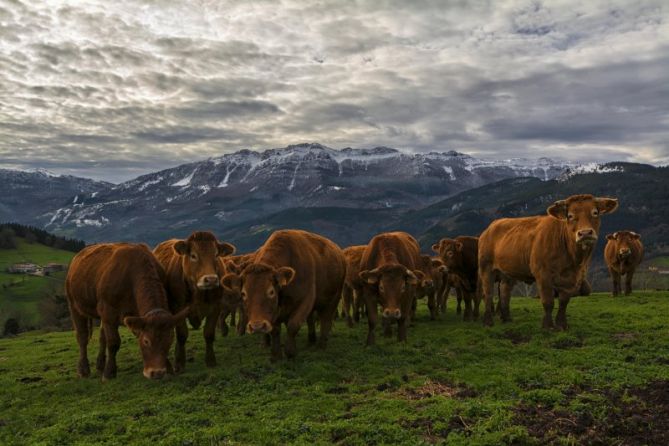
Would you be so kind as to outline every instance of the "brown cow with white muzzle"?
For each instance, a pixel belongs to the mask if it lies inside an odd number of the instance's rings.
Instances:
[[[632,280],[636,269],[643,260],[644,250],[643,245],[640,239],[640,235],[632,231],[619,231],[607,235],[607,242],[604,253],[605,260],[613,282],[613,287],[612,292],[613,296],[618,296],[621,292],[621,279],[623,275],[626,276],[624,294],[629,295],[632,291]]]
[[[483,323],[487,325],[493,325],[493,295],[495,282],[500,280],[501,308],[503,320],[509,313],[509,298],[512,287],[518,281],[529,283],[536,281],[537,287],[544,309],[543,328],[568,329],[566,309],[571,297],[578,294],[584,287],[584,279],[599,232],[602,216],[614,212],[618,206],[617,199],[596,197],[585,193],[557,201],[547,209],[548,215],[520,218],[506,218],[493,221],[479,238],[478,258],[482,289],[485,297],[486,308]],[[559,299],[559,306],[554,325],[552,314],[556,294]]]
[[[365,285],[363,289],[363,295],[367,309],[368,323],[367,345],[373,345],[375,341],[374,331],[377,321],[377,305],[381,304],[383,317],[386,322],[384,333],[388,337],[392,334],[390,321],[396,321],[398,326],[398,341],[406,341],[407,335],[407,327],[410,317],[418,283],[425,276],[417,268],[420,261],[420,252],[418,243],[412,236],[404,232],[390,232],[377,235],[369,242],[362,256],[359,275]]]
[[[170,306],[174,312],[189,305],[191,309],[189,316],[192,324],[199,326],[199,322],[204,318],[205,322],[203,333],[206,345],[205,362],[209,368],[217,365],[213,347],[216,326],[221,309],[223,291],[220,285],[220,280],[225,274],[225,264],[218,258],[232,255],[236,249],[232,244],[219,242],[211,232],[195,231],[185,240],[172,239],[161,243],[154,249],[154,254],[165,270],[167,277],[167,288],[170,299]],[[183,371],[185,367],[185,344],[188,337],[187,323],[184,321],[176,326],[177,341],[175,351],[175,372]]]
[[[280,230],[274,232],[253,257],[253,262],[246,266],[240,276],[231,272],[224,277],[222,283],[225,288],[231,287],[236,280],[241,280],[241,294],[248,322],[246,328],[248,333],[260,333],[271,336],[271,361],[281,360],[281,325],[286,324],[287,336],[284,349],[287,357],[292,359],[296,354],[296,336],[302,324],[307,321],[309,343],[316,343],[315,318],[319,318],[321,333],[319,347],[325,348],[340,298],[346,270],[346,263],[341,249],[333,242],[319,235],[299,230]]]
[[[121,343],[117,327],[122,323],[132,330],[138,341],[143,361],[143,375],[148,378],[159,379],[172,370],[168,357],[170,347],[174,339],[174,327],[187,317],[188,307],[174,316],[169,310],[168,300],[164,284],[164,272],[147,246],[142,244],[116,243],[106,243],[86,247],[75,256],[70,264],[65,284],[69,308],[79,347],[78,375],[85,378],[91,374],[86,348],[93,330],[92,319],[101,319],[100,334],[100,349],[95,366],[105,380],[115,378],[117,373],[116,356]]]

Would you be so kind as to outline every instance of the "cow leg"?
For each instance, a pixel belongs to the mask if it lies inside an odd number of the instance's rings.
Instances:
[[[397,320],[398,337],[398,341],[401,342],[406,342],[407,338],[407,333],[408,317],[403,317]]]
[[[349,286],[345,284],[342,290],[342,303],[344,315],[345,315],[348,327],[353,327],[353,319],[351,315],[351,310],[354,305],[353,298],[353,289]]]
[[[359,323],[361,312],[361,307],[365,304],[361,296],[361,291],[355,288],[352,290],[353,298],[353,320],[356,324]]]
[[[230,327],[234,327],[236,323],[236,317],[237,309],[236,307],[232,307],[230,310]]]
[[[614,269],[609,269],[610,274],[612,279],[612,295],[615,297],[619,295],[620,293],[620,282],[621,278],[617,271],[613,270]]]
[[[107,344],[104,330],[102,325],[100,326],[99,343],[99,351],[96,362],[96,369],[100,375],[104,371],[106,360],[106,352]]]
[[[116,355],[120,347],[121,341],[118,331],[118,327],[103,321],[102,325],[105,332],[105,336],[107,345],[107,358],[103,374],[103,380],[107,380],[115,378],[117,373]]]
[[[428,294],[428,302],[427,302],[430,313],[430,319],[434,321],[437,317],[438,311],[436,293],[436,289]]]
[[[215,341],[216,323],[218,321],[221,310],[220,305],[213,305],[209,313],[206,318],[203,330],[203,334],[206,346],[205,357],[205,363],[207,367],[216,367],[216,360],[213,346]]]
[[[472,321],[473,314],[472,313],[472,295],[473,294],[468,291],[463,290],[462,293],[465,305],[465,308],[463,318],[464,321]]]
[[[568,328],[567,320],[566,315],[566,309],[570,300],[570,294],[561,292],[559,299],[559,306],[558,311],[556,315],[555,323],[556,329],[561,330],[567,330]]]
[[[512,319],[510,313],[510,298],[512,290],[514,285],[511,281],[502,280],[499,286],[499,301],[501,320],[504,322],[510,322]]]
[[[624,292],[626,296],[631,294],[632,292],[632,281],[635,271],[633,270],[629,270],[626,275],[625,280],[625,292]]]
[[[237,325],[237,330],[236,330],[238,335],[243,336],[245,333],[246,327],[248,322],[247,319],[246,313],[243,306],[240,305],[238,308],[239,314]]]
[[[462,303],[463,297],[461,293],[458,288],[456,288],[457,304],[456,310],[456,314],[458,315],[462,314]]]
[[[226,319],[230,312],[230,311],[228,307],[224,307],[220,312],[219,323],[221,334],[224,337],[228,335],[229,330],[228,326],[226,322]],[[231,322],[231,327],[234,323],[235,322]]]
[[[185,319],[180,322],[176,324],[175,330],[176,334],[175,355],[175,364],[174,369],[175,373],[179,373],[185,370],[186,355],[185,352],[185,345],[188,338],[188,329]]]
[[[554,326],[552,318],[552,313],[554,306],[554,291],[552,286],[545,284],[541,284],[537,280],[537,286],[542,304],[544,309],[544,316],[542,326],[545,329],[552,329]]]
[[[90,331],[92,327],[89,323],[89,319],[86,317],[80,314],[70,305],[71,318],[75,329],[77,342],[79,347],[79,358],[77,368],[77,373],[79,377],[86,377],[90,376],[90,367],[87,352],[87,348],[90,337]]]
[[[277,323],[273,328],[270,335],[271,343],[271,354],[270,361],[275,362],[282,359],[281,340],[281,323]]]
[[[290,320],[287,325],[287,335],[284,350],[285,348],[285,353],[288,359],[294,359],[297,353],[296,342],[296,338],[300,328],[300,324],[294,320]]]
[[[488,269],[481,269],[479,273],[479,279],[485,302],[485,310],[483,320],[483,326],[491,326],[494,324],[493,319],[493,302],[494,286],[495,284],[493,272]]]
[[[317,341],[315,322],[315,316],[313,310],[309,315],[307,319],[308,333],[308,343],[311,345],[315,344]]]
[[[377,323],[378,315],[376,301],[373,295],[366,291],[363,294],[366,309],[367,313],[368,325],[368,334],[367,338],[366,345],[370,346],[375,344],[375,328]]]
[[[326,348],[330,333],[332,328],[333,320],[333,314],[337,307],[337,300],[333,298],[334,305],[330,303],[330,306],[325,308],[323,311],[319,311],[320,331],[320,338],[318,343],[318,347],[322,349]]]

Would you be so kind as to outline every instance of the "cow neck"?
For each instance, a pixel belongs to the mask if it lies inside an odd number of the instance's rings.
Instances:
[[[168,310],[167,300],[163,284],[158,277],[152,277],[149,275],[136,279],[133,288],[138,314],[142,315],[162,309]]]
[[[587,262],[592,252],[593,248],[584,249],[578,246],[578,244],[573,240],[573,236],[568,229],[566,222],[560,222],[561,232],[560,243],[570,258],[576,265],[580,266]]]

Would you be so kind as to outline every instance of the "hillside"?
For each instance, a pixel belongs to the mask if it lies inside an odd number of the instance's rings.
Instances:
[[[337,444],[344,445],[403,444],[414,445],[447,442],[451,445],[633,444],[669,444],[669,354],[666,350],[668,293],[636,293],[628,298],[614,299],[606,295],[574,299],[569,308],[571,330],[565,334],[540,330],[541,305],[535,299],[512,299],[513,323],[486,328],[479,323],[466,324],[456,319],[452,306],[444,319],[430,322],[424,302],[406,345],[380,337],[377,347],[363,348],[366,330],[364,322],[351,330],[338,320],[326,351],[306,347],[306,328],[298,336],[298,359],[271,364],[258,336],[218,338],[215,345],[221,364],[215,369],[204,368],[202,333],[193,331],[187,345],[187,372],[155,383],[142,378],[137,343],[126,329],[122,330],[123,342],[118,356],[119,372],[116,380],[102,384],[96,374],[91,379],[76,379],[77,348],[74,333],[26,333],[12,339],[0,339],[0,387],[4,390],[0,410],[0,443],[4,445],[56,444],[201,445],[228,444]],[[88,355],[95,359],[99,330],[95,330]]]
[[[44,265],[51,262],[68,265],[75,253],[46,246],[36,243],[28,243],[25,239],[18,237],[16,249],[0,249],[0,328],[4,326],[5,320],[9,317],[20,317],[23,326],[33,326],[40,322],[40,316],[38,312],[38,304],[49,293],[58,292],[62,289],[65,273],[60,271],[49,276],[41,277],[17,274],[10,274],[6,272],[7,267],[15,263],[29,262]]]

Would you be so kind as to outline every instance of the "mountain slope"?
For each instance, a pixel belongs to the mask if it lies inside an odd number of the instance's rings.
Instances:
[[[78,196],[95,194],[112,187],[111,183],[102,182],[89,179],[65,175],[56,175],[43,169],[39,169],[31,171],[23,171],[0,169],[0,184],[3,192],[0,196],[0,221],[9,221],[21,223],[35,223],[39,216],[48,210],[64,206]]]
[[[562,176],[578,165],[545,159],[535,160],[520,159],[499,161],[482,160],[456,152],[412,154],[385,147],[335,150],[318,144],[300,144],[261,152],[246,150],[145,175],[100,192],[78,197],[77,201],[43,213],[37,221],[47,229],[80,237],[90,241],[117,239],[158,241],[163,234],[185,233],[196,228],[230,228],[294,208],[329,207],[368,209],[418,209],[464,190],[508,178],[533,176],[546,180]]]

